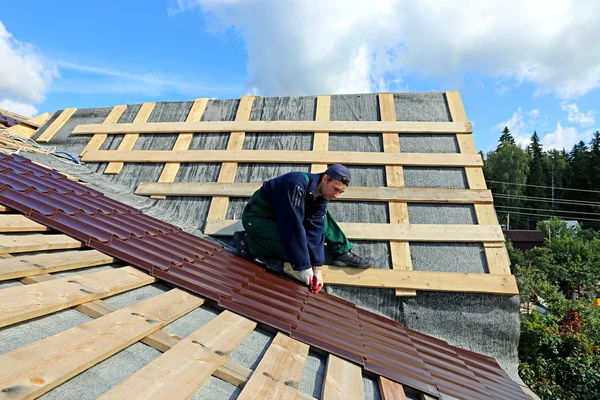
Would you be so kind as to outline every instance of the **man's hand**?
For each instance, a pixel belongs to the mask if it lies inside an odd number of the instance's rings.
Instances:
[[[313,279],[314,273],[312,268],[308,268],[303,270],[298,271],[298,274],[300,278],[306,285],[310,285],[313,281]]]
[[[310,286],[311,287],[311,291],[316,294],[322,289],[323,285],[323,281],[321,271],[321,267],[313,267],[313,275],[312,282]]]

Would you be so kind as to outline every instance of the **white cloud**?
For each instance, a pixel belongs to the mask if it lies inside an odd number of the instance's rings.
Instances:
[[[535,129],[532,126],[539,115],[539,109],[531,110],[525,114],[530,118],[526,118],[521,107],[519,107],[517,111],[513,113],[509,119],[494,126],[491,130],[499,134],[506,126],[510,130],[517,144],[523,147],[528,145]]]
[[[586,113],[580,112],[577,104],[564,102],[560,104],[563,111],[568,111],[568,121],[572,123],[576,123],[582,127],[586,127],[594,125],[595,119],[594,115],[596,110],[590,110]]]
[[[570,151],[574,144],[575,144],[582,140],[587,143],[592,137],[592,130],[588,130],[580,132],[574,127],[563,127],[560,122],[558,122],[555,131],[547,134],[540,140],[545,150],[555,149],[560,150],[564,148],[568,151]]]
[[[0,64],[0,101],[11,111],[29,114],[37,112],[33,104],[43,102],[49,86],[57,74],[56,70],[46,64],[35,50],[31,44],[21,42],[15,39],[7,30],[0,20],[0,53],[2,60]]]
[[[6,99],[0,99],[0,109],[6,110],[29,117],[32,117],[36,115],[38,111],[36,107],[30,104],[23,103],[10,100]]]
[[[397,78],[408,73],[439,77],[451,77],[453,82],[460,81],[460,75],[474,71],[512,82],[512,87],[526,81],[535,84],[539,93],[553,92],[564,98],[581,96],[600,85],[600,53],[597,28],[600,22],[600,2],[593,0],[570,0],[549,2],[545,0],[462,1],[440,0],[383,0],[379,1],[353,0],[310,1],[302,0],[172,0],[171,16],[197,6],[206,13],[209,26],[217,30],[231,28],[245,40],[248,53],[248,87],[255,87],[266,94],[300,94],[356,92],[379,89],[390,77]]]

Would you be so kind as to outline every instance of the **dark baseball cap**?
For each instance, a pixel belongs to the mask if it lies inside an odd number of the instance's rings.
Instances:
[[[330,166],[324,173],[329,177],[340,181],[349,187],[351,177],[350,171],[344,166],[340,164],[334,164]]]

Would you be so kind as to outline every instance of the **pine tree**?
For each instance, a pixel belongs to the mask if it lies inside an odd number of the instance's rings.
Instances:
[[[545,210],[549,209],[551,205],[545,199],[550,194],[549,190],[539,186],[547,186],[548,182],[547,178],[548,176],[546,169],[547,163],[537,132],[534,133],[531,138],[531,142],[528,147],[529,161],[529,173],[527,177],[527,186],[525,193],[529,198],[526,203],[526,208],[533,210]],[[534,229],[536,221],[532,218],[530,223],[528,223],[528,229]],[[539,214],[547,214],[547,211],[543,211]]]
[[[499,143],[498,147],[509,145],[514,146],[516,146],[516,142],[509,129],[505,125],[505,127],[499,139]]]

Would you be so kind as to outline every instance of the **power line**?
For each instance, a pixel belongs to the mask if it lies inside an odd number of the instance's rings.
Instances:
[[[556,217],[562,219],[573,219],[573,217],[567,216],[554,215],[544,214],[526,213],[509,211],[501,211],[497,211],[501,213],[511,214],[524,215],[540,217],[547,217],[545,218],[552,217]],[[585,221],[591,221],[600,223],[600,219],[579,218],[575,218],[578,220]]]
[[[526,196],[516,195],[494,194],[493,192],[493,196],[499,198],[519,200],[524,200],[538,202],[564,204],[583,206],[596,206],[600,207],[600,202],[592,202],[580,200],[559,200],[553,199],[546,197],[540,197]]]
[[[501,181],[487,180],[486,182],[492,183],[496,183],[510,185],[523,186],[532,187],[543,188],[552,189],[553,187],[551,186],[536,185],[526,184],[517,183],[505,182]],[[600,194],[600,191],[592,190],[579,189],[569,188],[554,187],[554,189],[557,190],[573,191],[582,192],[596,193]]]
[[[582,214],[600,216],[600,213],[581,212],[577,211],[553,210],[555,209],[541,209],[531,208],[519,207],[511,206],[495,205],[495,208],[499,208],[514,209],[520,210],[541,211],[545,211],[565,213],[574,214]]]

